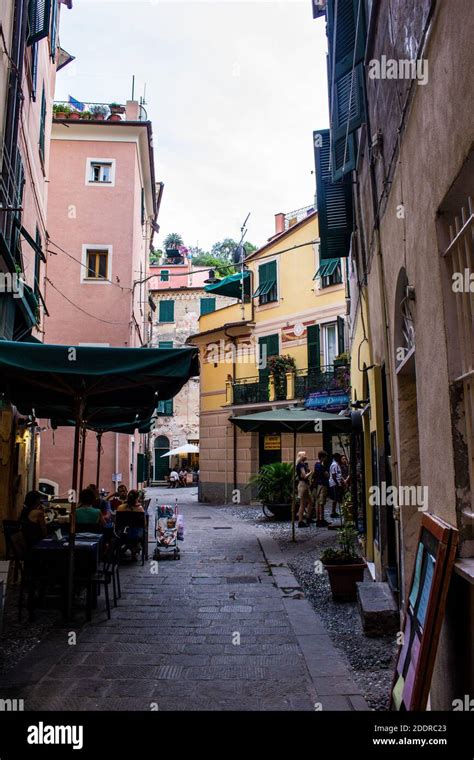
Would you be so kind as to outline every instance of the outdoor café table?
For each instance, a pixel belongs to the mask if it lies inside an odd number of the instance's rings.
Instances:
[[[67,572],[69,556],[69,542],[67,538],[58,541],[54,536],[43,539],[33,547],[33,575],[41,581],[53,581],[60,582],[66,592],[65,581],[68,577]],[[100,545],[102,541],[102,534],[82,533],[77,532],[75,541],[74,566],[75,579],[87,581],[98,571],[100,556]],[[95,605],[95,587],[92,600]]]

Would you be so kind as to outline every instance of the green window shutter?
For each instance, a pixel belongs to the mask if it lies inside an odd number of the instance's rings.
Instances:
[[[327,9],[328,59],[328,83],[331,130],[332,173],[334,180],[340,179],[343,175],[355,169],[356,153],[353,133],[365,120],[363,60],[365,51],[366,34],[364,4],[358,0],[328,0]]]
[[[276,260],[259,265],[258,275],[259,283],[257,289],[252,296],[261,298],[260,303],[266,303],[276,301],[278,297],[277,288],[277,269]]]
[[[158,344],[158,348],[164,349],[168,349],[173,348],[173,341],[159,341]]]
[[[31,45],[49,36],[51,13],[51,0],[29,0],[28,9],[28,32],[27,45]]]
[[[342,354],[345,350],[344,333],[344,319],[341,317],[337,317],[337,325],[338,347],[338,354]]]
[[[145,454],[141,453],[137,453],[137,483],[143,483],[146,479],[146,463]]]
[[[50,37],[51,53],[51,57],[53,62],[55,62],[56,55],[57,41],[58,14],[59,9],[58,0],[52,0],[51,21],[51,33]]]
[[[279,354],[279,337],[277,333],[272,335],[266,336],[259,338],[259,363],[264,365],[259,370],[259,379],[260,383],[268,383],[269,371],[266,365],[266,360],[272,356]]]
[[[164,414],[164,401],[158,401],[157,408],[157,413],[160,414]]]
[[[163,300],[159,302],[159,322],[174,322],[174,300]]]
[[[165,282],[169,281],[169,270],[162,270],[160,274],[160,280],[161,282]]]
[[[173,399],[168,400],[164,401],[164,414],[170,416],[174,415],[173,414]]]
[[[320,349],[320,325],[311,325],[307,327],[307,352],[308,370],[320,369],[321,364]]]
[[[200,314],[201,316],[215,311],[216,303],[216,298],[211,298],[205,297],[200,299]]]
[[[330,141],[329,129],[314,131],[315,160],[320,244],[320,264],[325,260],[348,256],[353,225],[352,185],[349,176],[338,182],[333,182],[331,172]]]
[[[39,149],[41,158],[44,163],[45,157],[45,139],[46,117],[47,109],[45,91],[43,84],[42,96],[41,109],[40,124],[39,143]]]
[[[35,256],[34,279],[34,294],[37,298],[40,290],[40,273],[41,259],[38,251],[35,251]],[[38,227],[36,227],[36,238],[35,238],[37,246],[40,248],[42,247],[41,235]]]
[[[145,209],[145,192],[143,187],[141,190],[141,221],[142,225],[144,224],[146,220]]]
[[[31,49],[31,66],[32,78],[31,97],[33,101],[36,101],[37,86],[38,70],[38,45],[36,42]]]

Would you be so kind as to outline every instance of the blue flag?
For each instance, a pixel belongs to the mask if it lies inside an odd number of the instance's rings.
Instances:
[[[69,94],[69,103],[76,108],[76,109],[80,111],[84,111],[85,105],[85,104],[78,101],[71,96]]]

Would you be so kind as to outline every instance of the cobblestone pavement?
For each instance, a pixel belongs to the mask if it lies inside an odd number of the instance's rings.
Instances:
[[[26,710],[310,710],[321,709],[354,710],[368,709],[346,666],[289,570],[281,565],[278,545],[270,538],[260,538],[254,528],[224,511],[196,503],[195,489],[173,492],[150,489],[153,503],[171,503],[177,495],[185,518],[185,540],[182,544],[181,560],[162,559],[156,575],[150,543],[150,561],[121,567],[122,597],[108,622],[101,601],[91,623],[77,628],[77,644],[69,645],[71,626],[57,628],[0,681],[0,697],[24,698]]]

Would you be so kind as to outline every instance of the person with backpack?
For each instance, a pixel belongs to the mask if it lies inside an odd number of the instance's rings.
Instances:
[[[312,486],[316,508],[316,527],[327,527],[331,524],[325,520],[324,511],[327,498],[329,485],[329,469],[328,465],[329,455],[324,450],[318,451],[318,458],[315,464],[312,479]]]

